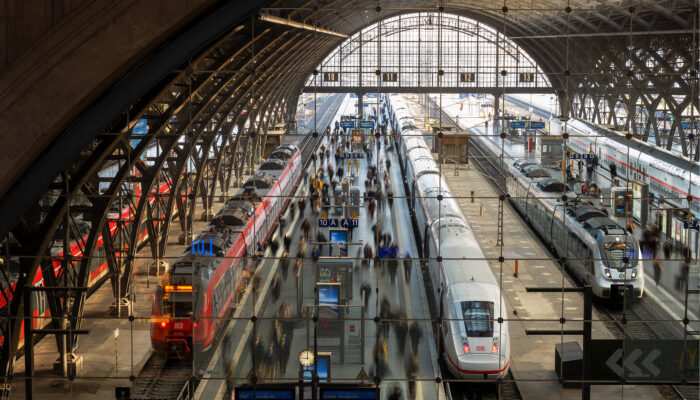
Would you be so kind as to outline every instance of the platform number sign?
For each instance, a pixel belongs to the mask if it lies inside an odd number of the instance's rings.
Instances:
[[[519,82],[530,83],[534,82],[535,78],[535,74],[533,73],[519,73]]]
[[[339,79],[339,73],[335,72],[325,72],[324,75],[324,81],[329,82],[337,82]]]
[[[382,73],[382,80],[385,82],[397,82],[398,78],[398,73],[394,72],[386,72]]]
[[[470,83],[475,82],[476,73],[470,72],[466,72],[464,73],[460,73],[460,82],[468,82]]]

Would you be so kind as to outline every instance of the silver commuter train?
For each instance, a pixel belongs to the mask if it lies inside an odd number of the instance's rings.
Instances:
[[[684,199],[688,196],[689,186],[693,197],[691,205],[691,210],[696,216],[700,216],[700,163],[692,161],[685,157],[637,139],[631,139],[628,159],[627,139],[620,133],[594,124],[587,121],[572,118],[568,120],[567,127],[570,136],[569,145],[576,153],[585,154],[591,152],[595,153],[601,165],[608,168],[611,163],[615,163],[618,176],[626,177],[629,172],[629,178],[649,182],[649,191],[665,198],[667,202],[678,208],[688,207],[688,202]],[[549,124],[562,125],[561,121],[557,119],[551,119]]]
[[[642,264],[640,247],[636,239],[600,210],[587,202],[578,202],[576,194],[560,181],[549,178],[528,178],[522,172],[516,159],[514,165],[509,166],[510,177],[506,180],[511,202],[546,243],[561,257],[566,257],[566,265],[581,283],[591,284],[595,296],[603,298],[615,297],[629,291],[636,297],[642,297],[644,288],[644,273]],[[563,195],[572,201],[565,203]]]
[[[420,241],[424,252],[423,257],[429,259],[427,267],[429,271],[435,298],[442,320],[440,336],[444,345],[444,359],[450,373],[461,379],[480,379],[493,380],[507,375],[510,361],[510,345],[508,323],[505,319],[507,313],[501,291],[473,233],[451,193],[413,119],[401,95],[391,95],[392,121],[395,131],[399,132],[399,158],[405,172],[405,178],[410,186],[409,206],[415,214],[421,233]],[[438,256],[444,259],[440,262],[436,261]],[[444,197],[438,202],[438,196]]]

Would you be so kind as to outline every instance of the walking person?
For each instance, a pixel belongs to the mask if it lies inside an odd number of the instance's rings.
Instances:
[[[671,254],[672,248],[672,242],[671,238],[667,238],[665,242],[663,247],[664,257],[667,261],[669,259]]]
[[[422,338],[423,334],[420,326],[418,321],[413,321],[409,328],[409,335],[411,340],[412,350],[413,354],[418,355],[418,347]]]
[[[655,258],[653,263],[654,277],[655,282],[657,287],[658,287],[663,269],[664,269],[662,260],[658,259],[660,258]]]
[[[288,276],[288,271],[290,260],[289,260],[287,251],[286,250],[282,253],[280,261],[280,265],[282,272],[283,280],[284,278],[285,282]]]
[[[362,266],[365,267],[365,268],[369,266],[371,261],[373,257],[373,251],[371,246],[369,242],[365,244],[363,250],[363,255]]]
[[[304,219],[304,220],[301,227],[304,234],[304,238],[308,241],[309,240],[311,227],[310,222],[307,220],[309,219]]]
[[[405,348],[407,339],[408,331],[408,325],[406,319],[406,315],[400,310],[396,313],[395,319],[397,320],[394,324],[394,331],[397,339],[397,343],[400,353],[403,354],[405,353]]]
[[[300,212],[300,217],[303,217],[305,213],[306,202],[304,198],[301,198],[299,201],[299,205],[298,205]]]
[[[385,339],[389,337],[389,333],[391,325],[389,321],[383,322],[386,320],[391,318],[392,316],[391,306],[387,297],[383,296],[380,307],[380,312],[379,316],[381,321],[378,328],[378,336],[385,338]]]
[[[615,180],[617,176],[616,170],[616,166],[612,161],[610,164],[609,170],[610,168],[611,182],[611,186],[616,186],[615,184]]]
[[[416,387],[416,382],[418,378],[419,374],[419,366],[416,354],[412,354],[408,359],[406,367],[406,374],[408,381],[409,399],[414,400],[416,397],[415,389]]]

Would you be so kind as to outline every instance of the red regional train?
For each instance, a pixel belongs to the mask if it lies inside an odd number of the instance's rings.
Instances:
[[[170,359],[190,358],[193,353],[207,352],[212,346],[224,326],[227,318],[241,299],[254,271],[254,265],[243,257],[255,253],[257,243],[266,243],[300,179],[302,171],[301,153],[295,145],[283,145],[276,148],[256,172],[233,197],[229,199],[205,229],[173,264],[160,283],[153,303],[151,323],[151,342],[154,350]]]
[[[96,248],[91,259],[88,286],[90,292],[96,290],[108,276],[108,269],[103,242],[103,237],[99,235],[96,244]],[[9,288],[5,280],[1,280],[3,295],[0,295],[0,314],[5,315],[9,314],[8,303],[12,300],[16,287],[16,282],[20,272],[18,257],[8,257],[3,260],[9,264],[0,266],[7,272],[10,284]],[[33,329],[41,329],[51,322],[50,313],[45,292],[32,292],[32,301]],[[88,239],[90,226],[77,220],[74,228],[79,230],[82,236],[80,240],[70,242],[68,247],[73,258],[78,259],[83,256],[84,244]],[[59,277],[62,273],[61,260],[63,256],[63,246],[59,240],[51,250],[52,262],[55,275]],[[158,195],[169,193],[171,185],[168,181],[161,183],[148,198],[149,203],[153,203]],[[124,220],[131,220],[133,216],[133,211],[139,205],[112,210],[120,213],[120,218]],[[139,228],[138,243],[140,247],[148,238],[147,227],[143,221]],[[42,269],[38,269],[32,281],[32,286],[44,286]],[[24,338],[24,321],[21,325],[18,349],[23,346]],[[141,186],[136,182],[133,195],[137,199],[141,198]],[[112,235],[116,234],[117,226],[115,222],[108,222],[109,229]],[[4,344],[6,332],[1,332],[0,339],[0,345]],[[187,196],[189,190],[182,195]],[[119,252],[115,255],[119,258]],[[61,237],[61,233],[56,236]]]

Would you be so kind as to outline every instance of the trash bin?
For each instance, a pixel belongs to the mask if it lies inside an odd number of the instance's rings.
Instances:
[[[570,382],[570,380],[581,380],[583,375],[583,355],[581,347],[579,343],[574,341],[574,342],[555,343],[555,368],[557,375],[565,388],[579,388],[582,386],[580,382]]]

